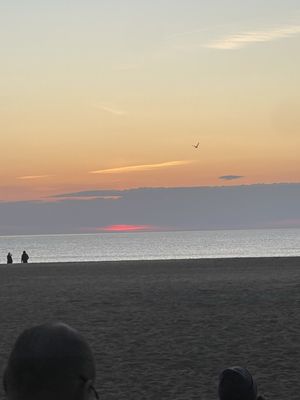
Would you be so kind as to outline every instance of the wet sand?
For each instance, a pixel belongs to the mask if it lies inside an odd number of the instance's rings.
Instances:
[[[80,330],[86,337],[93,348],[97,363],[98,376],[96,385],[102,399],[216,399],[217,375],[223,367],[233,365],[246,365],[257,378],[261,391],[270,399],[298,399],[300,390],[300,258],[247,258],[239,259],[183,260],[81,263],[34,264],[22,265],[0,265],[0,313],[1,317],[0,344],[0,367],[2,372],[13,342],[22,330],[35,324],[56,320],[65,321]]]

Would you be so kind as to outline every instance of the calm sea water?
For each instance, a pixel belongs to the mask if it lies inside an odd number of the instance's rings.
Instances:
[[[6,263],[6,254],[10,251],[13,255],[14,263],[19,262],[22,251],[26,250],[30,257],[30,262],[90,261],[109,260],[159,259],[237,257],[280,256],[300,256],[300,229],[289,229],[275,230],[252,230],[206,231],[162,232],[116,233],[83,234],[77,235],[51,235],[29,236],[12,236],[0,237],[0,263]]]

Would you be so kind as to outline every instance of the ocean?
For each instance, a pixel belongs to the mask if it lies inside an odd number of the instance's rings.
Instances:
[[[145,259],[174,259],[207,258],[250,257],[295,256],[300,256],[300,229],[274,229],[272,230],[229,230],[207,231],[147,232],[80,234],[49,235],[5,236],[0,236],[0,264],[6,263],[6,256],[8,252],[12,252],[14,263],[20,262],[21,253],[25,249],[30,257],[29,262],[57,262],[80,261],[130,260]]]

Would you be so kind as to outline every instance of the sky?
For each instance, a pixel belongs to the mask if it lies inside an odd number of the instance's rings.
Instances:
[[[172,188],[185,187],[250,185],[280,183],[296,183],[300,181],[300,92],[300,8],[298,0],[278,1],[202,0],[100,0],[50,0],[1,0],[0,5],[0,123],[1,139],[0,176],[0,202],[48,201],[58,194],[96,190],[121,190],[159,187]]]

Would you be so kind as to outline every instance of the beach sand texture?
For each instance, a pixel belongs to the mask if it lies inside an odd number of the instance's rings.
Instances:
[[[0,266],[0,299],[1,309],[0,366],[2,371],[13,343],[18,335],[24,328],[47,321],[58,320],[63,321],[77,328],[87,339],[93,348],[98,370],[96,386],[102,399],[216,399],[218,374],[223,367],[235,365],[247,366],[256,377],[261,391],[270,399],[299,399],[300,386],[300,258],[254,258],[250,259],[224,259],[148,261],[85,263],[6,265]]]

